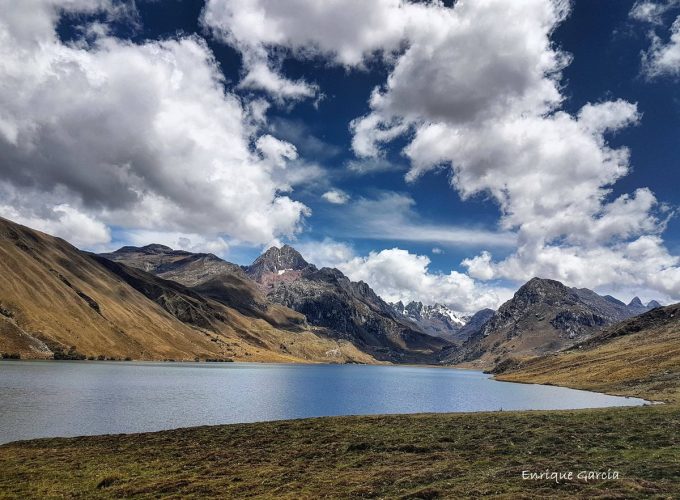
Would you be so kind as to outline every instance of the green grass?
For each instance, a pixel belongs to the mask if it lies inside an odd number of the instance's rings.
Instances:
[[[194,428],[147,434],[37,440],[0,446],[0,498],[185,497],[204,498],[208,497],[323,498],[347,497],[428,498],[492,496],[503,498],[596,497],[617,498],[680,498],[680,407],[672,405],[646,407],[544,412],[499,412],[491,413],[331,418]],[[521,471],[545,471],[618,470],[620,480],[562,483],[522,480]]]

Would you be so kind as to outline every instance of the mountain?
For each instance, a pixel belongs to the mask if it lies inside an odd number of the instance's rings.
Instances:
[[[350,361],[371,362],[372,358],[346,342],[339,342],[302,329],[299,322],[296,332],[277,328],[262,319],[247,316],[234,309],[196,292],[181,284],[81,251],[62,240],[0,218],[0,335],[0,352],[3,356],[31,358],[70,358],[95,357],[157,360],[168,359],[235,359],[269,361]],[[148,253],[168,251],[158,245],[145,249]]]
[[[261,282],[272,276],[281,276],[285,274],[289,277],[299,275],[298,272],[314,267],[305,261],[301,254],[289,245],[285,245],[280,248],[276,247],[270,248],[254,261],[252,265],[247,267],[248,275],[257,282]]]
[[[493,316],[495,312],[494,310],[486,308],[479,311],[469,318],[465,325],[457,332],[456,337],[462,341],[467,341],[472,336],[478,333]]]
[[[587,338],[609,325],[646,311],[646,307],[634,300],[631,304],[627,305],[610,296],[603,297],[588,289],[569,288],[557,281],[547,279],[533,278],[519,289],[512,298],[501,306],[479,331],[471,336],[456,355],[458,361],[469,362],[474,366],[491,367],[509,357],[521,358],[555,352]]]
[[[465,316],[456,312],[444,305],[436,303],[433,305],[425,305],[421,302],[412,301],[405,306],[401,301],[389,304],[397,315],[407,320],[412,322],[421,330],[430,335],[440,337],[453,342],[463,340],[457,334],[466,324],[470,317]]]
[[[426,362],[434,360],[441,349],[449,345],[447,341],[426,334],[414,325],[398,317],[390,306],[386,303],[364,282],[351,282],[340,270],[328,268],[317,269],[314,265],[307,263],[295,249],[287,245],[280,248],[271,247],[250,266],[245,268],[246,274],[258,283],[261,289],[270,300],[304,314],[310,324],[322,328],[332,338],[349,340],[362,350],[379,359],[404,362]]]
[[[228,262],[212,254],[194,253],[172,249],[166,246],[154,244],[142,247],[123,247],[115,252],[100,254],[103,258],[152,273],[156,276],[182,284],[201,295],[207,297],[236,310],[245,315],[257,319],[261,319],[275,327],[295,331],[306,328],[306,321],[303,315],[268,300],[254,281],[249,278],[240,266]]]
[[[648,310],[651,310],[656,308],[663,307],[658,301],[654,300],[653,300],[649,302],[648,302],[646,306]]]
[[[195,254],[159,245],[149,245],[144,247],[124,247],[114,252],[102,254],[102,258],[153,273],[158,277],[169,279],[185,286],[192,292],[234,309],[247,316],[265,321],[274,327],[293,332],[311,328],[320,336],[355,345],[361,350],[381,359],[395,361],[407,360],[415,362],[428,359],[447,343],[425,335],[416,328],[403,324],[394,318],[390,308],[364,283],[351,283],[340,271],[326,268],[320,270],[305,261],[295,249],[287,245],[280,248],[272,247],[255,260],[252,265],[243,268],[211,254]]]
[[[583,389],[636,396],[642,394],[654,394],[657,399],[680,402],[676,381],[680,379],[680,304],[667,306],[655,308],[638,316],[627,319],[610,326],[566,350],[554,355],[507,362],[496,370],[501,380],[563,385]]]

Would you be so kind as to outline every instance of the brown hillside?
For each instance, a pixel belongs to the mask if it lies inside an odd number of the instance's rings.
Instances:
[[[123,265],[115,272],[104,266],[94,257],[80,251],[63,240],[30,229],[0,218],[0,353],[19,354],[25,358],[47,358],[67,354],[139,359],[164,359],[227,358],[260,361],[353,361],[372,362],[371,358],[349,344],[332,341],[308,332],[293,333],[275,328],[265,321],[253,319],[223,305],[190,292],[186,288],[154,277],[144,272],[126,273]]]

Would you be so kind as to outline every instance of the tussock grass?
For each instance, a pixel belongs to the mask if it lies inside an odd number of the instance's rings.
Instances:
[[[0,498],[118,498],[122,497],[225,498],[452,498],[491,496],[503,498],[676,498],[680,497],[680,409],[677,405],[548,412],[496,412],[492,413],[328,418],[183,429],[148,434],[37,440],[0,446]],[[557,484],[553,481],[528,481],[521,478],[522,471],[618,471],[619,480],[574,481]]]

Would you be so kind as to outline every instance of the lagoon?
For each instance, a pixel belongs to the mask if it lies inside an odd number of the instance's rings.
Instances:
[[[558,387],[500,382],[481,372],[444,368],[404,366],[264,364],[256,363],[169,363],[133,362],[0,361],[0,443],[31,438],[145,432],[192,426],[345,415],[568,409],[642,405],[646,401]]]

